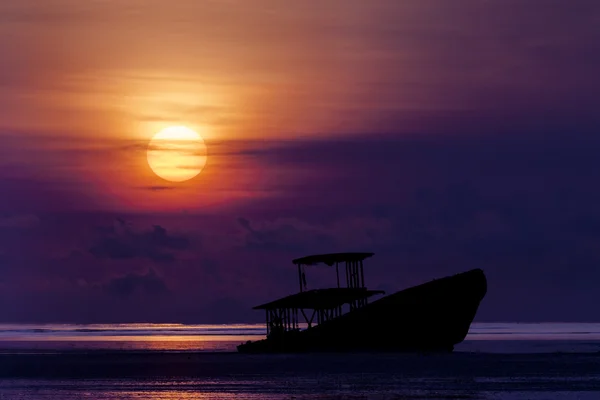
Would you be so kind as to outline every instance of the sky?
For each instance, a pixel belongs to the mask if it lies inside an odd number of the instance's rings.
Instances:
[[[215,323],[263,321],[263,314],[250,308],[298,289],[292,258],[321,252],[374,251],[364,270],[368,286],[390,292],[446,275],[481,267],[488,277],[488,292],[479,310],[476,321],[600,321],[600,158],[600,4],[595,0],[566,1],[464,0],[455,3],[443,0],[323,0],[318,2],[150,0],[22,0],[0,4],[0,322],[162,322]],[[206,163],[200,174],[186,182],[167,182],[152,171],[146,157],[150,139],[163,128],[184,125],[200,133],[206,145]],[[309,285],[334,284],[332,270],[318,268],[307,272]]]

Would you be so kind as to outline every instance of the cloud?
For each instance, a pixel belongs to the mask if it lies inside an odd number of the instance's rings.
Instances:
[[[143,274],[132,273],[119,277],[114,278],[102,285],[103,290],[108,293],[116,296],[126,298],[138,293],[147,296],[153,296],[162,295],[170,291],[162,278],[158,276],[154,270],[150,269],[147,273]]]
[[[39,217],[33,214],[15,214],[17,215],[3,216],[5,217],[0,216],[0,228],[9,228],[26,229],[34,227],[39,225],[40,221]]]
[[[248,219],[240,217],[237,222],[245,231],[243,242],[246,248],[253,249],[280,251],[308,251],[321,249],[325,247],[332,247],[334,244],[334,239],[328,232],[318,228],[296,220],[288,220],[282,219],[271,222],[265,221],[258,223],[254,226]]]
[[[273,251],[285,251],[300,255],[311,253],[343,251],[361,251],[375,247],[380,247],[388,243],[391,226],[389,221],[375,217],[351,217],[328,222],[309,222],[294,218],[256,219],[252,222],[244,217],[237,218],[238,223],[243,229],[242,243],[246,249]]]
[[[94,244],[88,251],[98,258],[120,259],[147,258],[159,263],[168,263],[174,261],[176,257],[176,252],[188,249],[190,246],[190,241],[186,236],[168,234],[167,230],[159,225],[153,225],[151,230],[137,232],[123,219],[117,218],[114,225],[110,227],[98,227],[99,236]]]
[[[47,281],[47,275],[81,277],[90,282],[105,282],[120,273],[144,267],[146,261],[165,262],[177,259],[176,267],[169,268],[169,286],[181,302],[167,304],[175,311],[182,303],[229,297],[254,304],[296,290],[293,271],[281,266],[295,257],[313,253],[335,251],[375,251],[365,271],[370,288],[385,285],[387,292],[431,279],[480,266],[488,273],[490,289],[478,317],[489,320],[500,319],[528,320],[553,317],[546,309],[556,309],[553,319],[593,319],[589,304],[597,303],[598,295],[591,285],[598,277],[600,222],[600,158],[600,139],[583,126],[577,134],[552,131],[505,135],[501,134],[391,138],[370,136],[341,140],[267,142],[265,147],[232,148],[232,156],[249,157],[263,166],[262,182],[279,190],[276,196],[239,204],[234,219],[230,210],[221,214],[134,215],[98,227],[91,247],[97,258],[124,260],[119,263],[105,263],[92,257],[42,263],[43,255],[61,249],[88,228],[97,225],[107,217],[43,215],[43,232],[27,232],[27,241],[11,234],[12,242],[2,243],[6,259],[4,283],[21,288],[23,298]],[[198,307],[188,313],[189,321],[210,322]],[[147,318],[164,317],[167,311],[154,310]],[[196,237],[202,237],[201,252],[192,245]],[[28,315],[33,315],[37,302],[28,303]],[[323,271],[323,283],[331,283],[329,271]],[[547,305],[534,303],[539,296],[547,299]],[[83,295],[74,293],[71,303],[75,304]],[[132,308],[121,315],[140,315]],[[176,233],[164,228],[172,226],[183,230]],[[310,271],[309,284],[314,282],[315,272]]]
[[[145,186],[140,189],[152,191],[154,192],[158,192],[174,190],[175,188],[171,186],[163,186],[157,185],[153,186]]]

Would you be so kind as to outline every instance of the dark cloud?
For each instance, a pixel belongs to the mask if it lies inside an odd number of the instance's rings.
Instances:
[[[124,219],[117,218],[115,224],[110,227],[99,227],[98,231],[100,236],[97,241],[89,250],[90,253],[99,258],[122,259],[143,258],[147,258],[160,263],[166,263],[174,261],[176,257],[176,252],[188,249],[190,246],[190,240],[185,236],[181,236],[168,234],[166,229],[159,225],[153,225],[151,230],[147,231],[136,232]]]
[[[153,269],[150,269],[146,274],[139,274],[131,273],[124,276],[114,278],[102,285],[103,290],[110,294],[117,296],[126,298],[131,296],[138,292],[146,296],[158,296],[169,292],[169,290],[163,279],[159,277]]]
[[[6,213],[12,215],[16,214],[23,215],[34,213],[50,212],[60,210],[70,209],[71,211],[80,210],[92,203],[90,196],[84,195],[79,190],[84,186],[78,186],[71,181],[61,180],[54,181],[36,178],[14,177],[10,176],[11,168],[4,168],[0,170],[0,185],[2,193],[0,197],[0,212]],[[32,171],[26,166],[23,167],[19,166],[18,168],[24,176]]]
[[[38,216],[33,214],[14,214],[12,215],[0,215],[0,229],[27,229],[35,227],[40,224],[40,220]]]
[[[156,185],[154,186],[150,186],[142,187],[142,189],[151,191],[155,192],[159,192],[164,191],[174,190],[175,188],[171,186],[160,186]]]
[[[479,196],[479,201],[493,202],[499,207],[513,207],[528,201],[539,201],[544,197],[543,208],[559,202],[593,202],[592,198],[600,195],[594,190],[599,162],[600,140],[595,134],[596,126],[583,129],[578,135],[556,132],[524,133],[520,135],[497,134],[467,135],[460,136],[372,137],[338,140],[290,143],[281,143],[279,148],[256,150],[256,156],[267,170],[274,168],[288,171],[288,177],[284,174],[268,183],[290,200],[277,198],[279,208],[288,205],[295,209],[298,203],[316,202],[344,210],[360,206],[367,208],[395,204],[397,208],[408,200],[415,201],[415,196],[436,196],[435,192],[452,186],[455,192],[448,200],[467,208],[471,196]],[[587,196],[578,196],[588,191]]]
[[[351,247],[375,251],[377,255],[368,271],[369,282],[383,282],[397,289],[442,275],[455,273],[470,268],[481,267],[489,274],[490,290],[479,316],[484,319],[590,319],[590,299],[600,300],[588,283],[599,280],[600,246],[600,138],[595,134],[597,125],[584,125],[562,133],[559,128],[515,134],[462,135],[396,138],[368,136],[347,140],[282,143],[276,148],[254,149],[254,157],[267,167],[299,172],[294,178],[270,181],[282,194],[250,205],[246,214],[252,218],[237,219],[245,234],[245,244],[264,249],[286,248],[295,252],[339,248],[341,231],[365,232]],[[390,224],[368,242],[369,219],[382,219]],[[278,215],[289,215],[291,223],[273,223]],[[318,234],[328,238],[327,246],[319,246]],[[360,216],[366,217],[363,222],[342,226]],[[546,298],[545,305],[532,300],[532,296]]]
[[[245,233],[243,241],[245,246],[250,249],[277,251],[288,251],[292,252],[305,251],[317,251],[321,249],[334,246],[334,238],[322,228],[314,227],[300,221],[288,220],[263,221],[254,227],[248,219],[239,217],[238,220],[239,225],[244,229]]]
[[[595,320],[593,307],[600,299],[593,282],[600,280],[600,187],[600,139],[583,128],[578,135],[556,132],[532,132],[519,135],[475,135],[395,138],[366,136],[351,139],[269,143],[264,149],[252,148],[245,153],[263,166],[265,176],[273,170],[286,171],[280,179],[264,179],[275,195],[237,206],[237,219],[230,214],[140,215],[116,220],[113,225],[102,224],[107,215],[41,215],[39,228],[11,233],[0,249],[6,263],[2,279],[7,287],[21,287],[22,299],[42,286],[52,294],[64,289],[60,280],[68,275],[67,287],[77,287],[80,277],[86,282],[103,282],[103,289],[122,269],[139,271],[147,260],[162,262],[179,259],[167,272],[173,297],[164,301],[164,309],[144,311],[146,320],[161,320],[177,315],[192,323],[227,319],[221,309],[241,318],[262,318],[249,307],[298,289],[290,259],[313,253],[333,251],[374,251],[375,255],[364,268],[367,284],[390,292],[437,277],[481,266],[489,277],[489,291],[478,315],[479,320]],[[92,252],[68,259],[44,260],[36,249],[53,247],[44,243],[52,238],[68,244],[88,226],[98,226]],[[307,270],[308,285],[331,284],[331,271]],[[65,307],[77,308],[78,300],[86,297],[82,288],[68,296],[65,291]],[[40,316],[38,302],[21,300],[20,307],[25,314]],[[141,303],[119,311],[120,321],[139,314]],[[116,313],[102,310],[103,298],[94,300],[99,314],[108,320]],[[164,227],[177,226],[179,231],[195,232],[186,236],[169,232]],[[132,285],[127,278],[114,284],[127,292]],[[101,262],[98,258],[122,259],[119,265]],[[55,315],[85,315],[55,308]],[[215,301],[214,308],[185,305]],[[134,228],[151,222],[157,224],[147,231]],[[201,237],[203,247],[192,246],[191,239]],[[232,311],[239,304],[239,315]]]

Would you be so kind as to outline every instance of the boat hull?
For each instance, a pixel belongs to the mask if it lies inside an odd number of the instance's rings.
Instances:
[[[436,280],[400,291],[377,300],[359,309],[313,327],[302,331],[288,332],[281,336],[243,344],[238,347],[238,351],[244,353],[341,352],[360,351],[411,352],[451,352],[455,345],[463,341],[475,316],[479,306],[487,291],[487,283],[485,275],[480,268],[470,271]]]

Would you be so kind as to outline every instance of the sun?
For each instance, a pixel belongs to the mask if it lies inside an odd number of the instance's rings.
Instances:
[[[203,169],[207,160],[207,149],[203,139],[199,134],[191,129],[184,126],[172,126],[162,130],[155,135],[150,142],[147,151],[147,160],[150,167],[155,174],[161,178],[173,182],[182,182],[187,181],[197,176]]]

